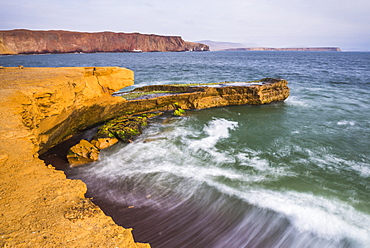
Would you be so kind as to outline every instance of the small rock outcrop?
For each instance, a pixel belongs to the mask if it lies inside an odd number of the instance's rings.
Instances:
[[[147,118],[142,116],[123,116],[109,121],[99,128],[98,132],[93,139],[106,138],[116,138],[126,143],[132,142],[133,137],[139,135],[142,131],[142,127],[147,125]]]
[[[98,160],[99,156],[99,149],[88,141],[83,139],[78,143],[78,144],[70,148],[69,152],[67,156],[68,161],[72,167],[81,164],[83,164],[91,162]]]
[[[91,141],[91,144],[95,146],[97,149],[101,150],[109,147],[117,143],[118,141],[118,139],[114,137],[115,138],[110,137],[108,138],[97,138]]]
[[[0,31],[0,54],[34,54],[57,53],[85,53],[108,52],[160,52],[200,51],[209,51],[209,47],[203,44],[184,41],[180,36],[163,36],[151,34],[129,33],[99,32],[94,33],[62,31],[35,31],[22,29],[14,30]]]

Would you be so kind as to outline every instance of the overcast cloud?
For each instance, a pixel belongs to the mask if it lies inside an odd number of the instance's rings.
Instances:
[[[224,41],[242,43],[255,43],[261,46],[280,47],[303,46],[338,46],[345,50],[370,50],[370,0],[364,0],[282,0],[278,1],[268,0],[229,0],[225,1],[197,0],[129,0],[109,0],[99,1],[65,0],[61,1],[51,0],[0,0],[0,29],[5,30],[22,28],[36,30],[66,30],[95,32],[100,31],[130,32],[151,33],[165,35],[178,35],[189,41],[204,40]]]

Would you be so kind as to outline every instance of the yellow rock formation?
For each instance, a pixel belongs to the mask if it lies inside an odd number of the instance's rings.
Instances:
[[[133,72],[123,68],[114,67],[92,68],[0,68],[0,113],[2,122],[0,131],[0,247],[149,247],[148,244],[135,243],[130,229],[126,229],[117,225],[97,207],[84,197],[86,190],[85,184],[78,180],[68,180],[62,171],[57,171],[51,166],[46,166],[38,157],[39,153],[61,141],[74,131],[82,129],[86,127],[100,119],[109,118],[115,105],[124,102],[122,98],[110,96],[112,92],[133,84]]]
[[[99,157],[99,149],[88,141],[83,139],[82,139],[79,144],[77,144],[74,146],[70,148],[70,152],[67,156],[68,161],[71,166],[73,167],[78,165],[81,164],[97,161]]]

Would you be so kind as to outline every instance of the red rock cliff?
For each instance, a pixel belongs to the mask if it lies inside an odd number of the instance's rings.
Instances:
[[[104,52],[131,52],[140,51],[144,52],[167,51],[209,51],[209,46],[198,43],[187,42],[178,36],[162,36],[150,34],[128,33],[101,32],[97,33],[76,32],[64,31],[35,31],[23,30],[16,30],[0,31],[0,54],[31,54],[54,53],[68,53],[81,52],[85,53]]]

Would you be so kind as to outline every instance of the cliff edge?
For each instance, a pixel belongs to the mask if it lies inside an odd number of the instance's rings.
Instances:
[[[95,33],[62,31],[35,31],[22,29],[14,30],[0,31],[0,54],[34,54],[57,53],[85,53],[108,52],[166,52],[195,51],[208,51],[209,47],[203,44],[184,41],[180,36],[163,36],[151,34],[129,33],[99,32]]]
[[[0,68],[0,112],[2,123],[0,130],[0,228],[1,234],[0,247],[149,247],[148,244],[135,243],[130,229],[126,229],[117,225],[96,206],[89,199],[85,199],[86,185],[78,180],[68,180],[62,171],[57,171],[51,166],[45,166],[44,162],[38,159],[39,152],[59,142],[74,130],[82,128],[94,122],[99,118],[109,118],[109,107],[126,100],[121,98],[111,97],[111,93],[129,85],[133,85],[133,72],[126,69],[115,67],[99,68]],[[85,111],[90,112],[91,116],[84,115]]]

